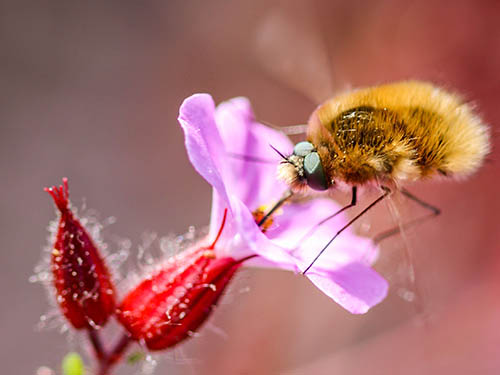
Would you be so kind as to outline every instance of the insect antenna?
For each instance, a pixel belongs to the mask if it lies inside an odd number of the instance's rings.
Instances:
[[[287,157],[276,148],[273,145],[269,144],[270,147],[284,159],[287,159]]]
[[[285,155],[273,146],[274,145],[269,144],[270,147],[283,159],[282,162],[286,162],[292,164],[293,164]]]
[[[346,229],[350,226],[356,221],[373,207],[380,202],[385,198],[392,192],[389,188],[385,186],[381,186],[381,188],[384,192],[383,194],[364,209],[339,230],[322,249],[313,260],[309,265],[301,274],[306,274],[318,259],[336,238]]]

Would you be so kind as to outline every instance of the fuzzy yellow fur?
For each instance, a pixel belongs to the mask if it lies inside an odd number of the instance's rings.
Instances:
[[[317,149],[321,159],[325,173],[331,183],[337,180],[352,184],[362,184],[379,179],[385,179],[395,181],[414,180],[439,174],[446,176],[466,176],[477,170],[490,148],[488,127],[482,123],[469,104],[465,103],[460,97],[428,83],[413,81],[406,81],[347,92],[331,99],[318,107],[309,120],[308,139]]]

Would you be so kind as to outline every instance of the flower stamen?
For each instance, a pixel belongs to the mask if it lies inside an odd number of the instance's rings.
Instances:
[[[255,210],[252,213],[256,223],[258,224],[261,229],[261,230],[264,234],[272,225],[273,221],[272,215],[266,214],[268,210],[266,205],[264,205],[259,207]]]
[[[257,220],[256,221],[257,225],[262,228],[262,232],[265,233],[265,232],[269,227],[269,225],[265,225],[266,223],[277,210],[284,204],[293,196],[293,192],[290,190],[288,190],[277,203],[275,203],[273,207],[264,215]]]

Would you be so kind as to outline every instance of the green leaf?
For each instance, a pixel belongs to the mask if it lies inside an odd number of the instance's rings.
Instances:
[[[63,358],[62,365],[62,370],[64,375],[84,375],[85,371],[83,361],[79,354],[75,352],[70,352]]]
[[[146,355],[144,352],[140,351],[138,351],[131,353],[127,358],[127,363],[130,364],[135,364],[145,359]]]

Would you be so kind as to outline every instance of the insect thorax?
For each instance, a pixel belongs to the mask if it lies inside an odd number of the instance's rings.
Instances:
[[[446,141],[445,127],[433,126],[443,120],[437,114],[418,107],[412,107],[392,109],[369,106],[359,106],[333,116],[322,117],[321,126],[311,127],[314,131],[308,133],[308,140],[315,145],[322,160],[326,175],[333,180],[339,180],[351,184],[362,184],[379,179],[390,179],[395,180],[416,179],[438,170],[444,157],[443,147],[436,147]],[[322,111],[321,107],[316,111]]]

